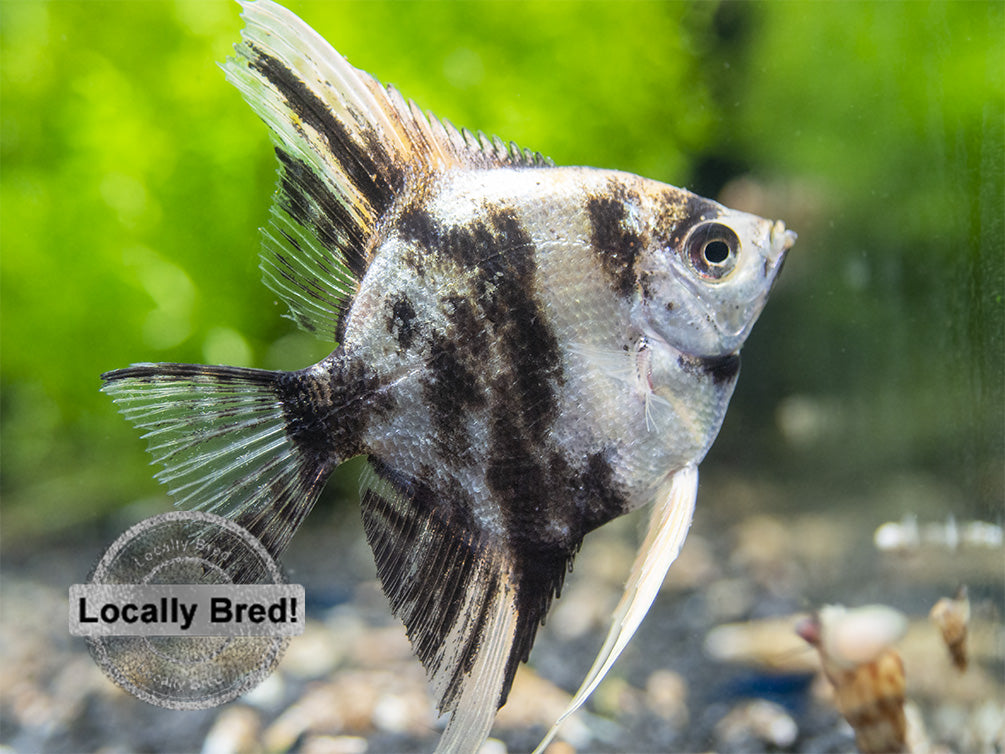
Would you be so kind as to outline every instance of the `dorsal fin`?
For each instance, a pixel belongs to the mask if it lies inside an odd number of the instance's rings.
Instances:
[[[234,55],[222,66],[228,78],[271,129],[280,165],[278,186],[269,225],[263,232],[262,267],[266,284],[286,301],[294,321],[324,337],[339,340],[338,324],[370,262],[370,240],[379,219],[409,183],[435,172],[458,168],[551,165],[542,155],[462,130],[424,113],[394,90],[352,66],[321,37],[290,11],[268,0],[241,0],[246,26]]]

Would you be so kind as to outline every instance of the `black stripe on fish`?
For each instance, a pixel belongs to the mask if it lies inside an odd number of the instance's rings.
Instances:
[[[437,451],[444,460],[452,462],[465,462],[471,458],[470,438],[467,427],[467,421],[472,410],[486,406],[485,388],[479,377],[477,366],[464,350],[463,341],[447,338],[439,334],[433,338],[429,348],[427,376],[423,380],[423,398],[430,409]]]
[[[343,263],[356,282],[361,280],[367,268],[364,251],[369,229],[360,227],[344,203],[314,172],[307,164],[292,156],[280,147],[276,147],[275,152],[280,164],[280,191],[276,197],[277,204],[294,220],[306,228],[310,229],[325,248],[332,252],[334,258]],[[320,287],[324,280],[311,280],[312,285]]]
[[[417,315],[414,305],[406,294],[402,293],[387,302],[388,312],[386,316],[386,325],[388,333],[394,336],[401,349],[408,350],[412,345],[417,335],[421,334],[421,327],[417,319]]]
[[[411,205],[404,208],[396,222],[397,229],[402,238],[419,246],[428,253],[438,247],[441,235],[440,228],[437,222],[427,210],[417,205]]]
[[[292,111],[305,123],[309,125],[326,139],[334,157],[358,190],[369,203],[376,216],[380,216],[390,205],[403,184],[404,172],[393,161],[372,129],[362,129],[360,133],[361,143],[356,140],[328,106],[286,65],[255,44],[248,43],[253,55],[250,64],[281,92]]]
[[[459,343],[463,343],[467,353],[473,364],[485,364],[489,349],[488,334],[485,328],[484,321],[477,309],[475,303],[469,298],[458,295],[449,295],[442,299],[448,326],[447,336]]]
[[[511,210],[499,210],[490,218],[493,232],[484,257],[479,261],[478,301],[501,347],[502,355],[512,367],[510,378],[516,381],[500,391],[513,414],[524,417],[533,440],[539,443],[543,440],[557,412],[556,390],[564,381],[558,341],[534,293],[536,289],[536,250],[534,244]]]
[[[506,374],[506,395],[511,397],[511,410],[532,419],[533,437],[537,442],[543,438],[557,409],[555,388],[564,382],[558,342],[536,297],[536,246],[512,210],[499,208],[490,211],[485,220],[443,228],[424,210],[409,207],[397,220],[397,230],[404,239],[420,247],[427,257],[441,256],[473,275],[473,290],[469,299],[454,293],[443,299],[449,308],[448,319],[461,330],[452,338],[459,346],[458,356],[476,373],[484,362],[483,344],[497,343]]]
[[[568,465],[562,456],[556,455],[553,459],[554,474],[566,480],[568,498],[573,500],[576,513],[574,520],[584,534],[604,524],[627,511],[628,500],[614,478],[613,467],[611,461],[612,449],[606,449],[589,454],[579,469],[559,472],[562,464]],[[561,464],[556,464],[554,458],[562,458]]]
[[[282,403],[288,434],[302,453],[316,459],[318,463],[340,461],[364,452],[363,436],[371,419],[385,415],[396,406],[393,395],[382,388],[380,378],[361,361],[347,358],[340,350],[320,363],[324,369],[313,367],[295,372],[280,373],[275,392]]]
[[[739,372],[741,360],[740,353],[731,353],[722,356],[712,357],[705,357],[681,355],[678,359],[680,366],[690,373],[699,376],[711,378],[717,386],[735,380]]]
[[[405,241],[409,242],[403,257],[403,262],[421,278],[425,276],[427,265],[430,261],[430,256],[436,253],[440,242],[440,229],[436,221],[428,211],[418,204],[413,204],[406,207],[397,219],[395,224],[397,231]]]
[[[643,240],[637,232],[627,227],[629,217],[624,201],[631,201],[631,197],[620,197],[598,196],[590,199],[586,204],[591,226],[591,245],[598,257],[602,268],[611,280],[613,290],[623,297],[631,297],[636,288],[635,262],[643,247]]]
[[[665,197],[664,201],[665,205],[659,215],[665,217],[673,218],[672,225],[660,228],[661,233],[665,236],[667,245],[672,249],[679,251],[682,247],[685,238],[692,228],[703,221],[720,216],[720,206],[707,199],[681,190],[669,188],[664,191]]]
[[[569,500],[553,496],[557,490],[549,485],[548,471],[540,445],[532,441],[525,428],[526,418],[511,415],[503,402],[494,405],[490,428],[490,457],[486,472],[486,480],[505,522],[507,548],[513,552],[516,563],[518,619],[514,643],[507,662],[503,699],[507,695],[519,662],[526,660],[532,647],[537,629],[545,616],[553,598],[559,594],[572,557],[580,544],[569,532],[557,536],[552,525],[564,526]]]
[[[498,455],[488,463],[487,481],[503,514],[507,532],[507,547],[513,552],[516,565],[518,619],[514,645],[508,661],[504,699],[520,661],[526,661],[532,648],[538,626],[542,623],[553,599],[560,595],[566,573],[587,532],[626,512],[628,499],[615,481],[613,471],[605,452],[594,452],[574,465],[557,450],[549,453],[523,438],[517,426],[500,411],[492,421],[492,441]]]

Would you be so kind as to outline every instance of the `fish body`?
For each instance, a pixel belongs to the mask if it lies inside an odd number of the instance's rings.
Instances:
[[[462,507],[474,514],[478,527],[505,538],[549,537],[574,550],[585,531],[650,501],[655,487],[668,472],[703,456],[720,424],[739,366],[735,355],[692,356],[669,345],[645,319],[646,306],[635,285],[622,280],[647,244],[667,245],[668,239],[651,240],[656,228],[632,227],[632,216],[651,217],[649,203],[659,204],[664,214],[682,205],[683,193],[626,175],[600,171],[556,168],[545,172],[509,169],[451,176],[429,196],[405,197],[402,208],[392,214],[348,318],[342,347],[332,360],[370,370],[378,389],[372,394],[372,418],[360,431],[358,450],[436,488],[440,500],[459,497],[447,491],[461,479]],[[597,499],[577,508],[569,506],[568,476],[590,475],[585,459],[590,459]],[[533,525],[513,526],[505,520],[524,508],[535,511]],[[658,417],[647,422],[646,401],[659,401]],[[314,368],[319,379],[334,369],[331,361]],[[625,257],[612,259],[611,242]],[[513,488],[522,477],[529,489]]]
[[[651,526],[604,649],[572,706],[581,704],[634,632],[686,535],[696,490],[696,468],[718,432],[739,371],[739,349],[762,308],[794,235],[781,224],[736,211],[672,186],[616,171],[555,166],[540,155],[442,123],[347,62],[303,22],[273,2],[243,2],[247,27],[224,71],[274,132],[280,182],[263,244],[264,279],[287,303],[293,320],[339,346],[320,363],[294,372],[144,363],[104,375],[105,387],[129,419],[145,430],[162,479],[178,503],[232,516],[278,555],[305,518],[332,469],[357,454],[369,459],[361,512],[382,586],[426,668],[443,711],[452,713],[439,749],[471,752],[481,744],[587,531],[655,500]]]

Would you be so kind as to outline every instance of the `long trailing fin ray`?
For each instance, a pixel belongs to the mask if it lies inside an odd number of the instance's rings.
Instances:
[[[228,79],[271,129],[279,162],[279,181],[269,225],[263,232],[262,270],[266,284],[286,302],[292,318],[306,329],[333,340],[340,339],[339,325],[369,264],[370,242],[378,222],[411,181],[420,183],[432,173],[458,167],[547,166],[552,164],[539,154],[484,137],[474,137],[421,110],[391,87],[384,87],[370,75],[349,65],[323,38],[292,13],[269,0],[241,0],[246,27],[232,57],[222,65]]]
[[[658,494],[651,515],[647,534],[630,572],[623,597],[615,609],[610,630],[590,670],[568,706],[533,753],[541,754],[557,733],[562,723],[580,707],[600,683],[629,642],[651,606],[665,578],[670,566],[677,557],[688,532],[693,514],[697,491],[698,473],[697,466],[689,465],[674,473]]]
[[[277,381],[282,373],[253,369],[182,364],[139,364],[102,375],[103,391],[110,395],[126,418],[144,433],[151,456],[162,469],[155,475],[178,505],[230,517],[256,535],[273,555],[280,554],[316,500],[333,463],[304,453],[286,431],[287,419]]]

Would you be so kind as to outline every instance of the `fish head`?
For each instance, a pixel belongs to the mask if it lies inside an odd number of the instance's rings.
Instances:
[[[739,351],[764,306],[786,256],[796,239],[796,234],[785,228],[785,224],[728,208],[685,191],[660,184],[660,189],[646,192],[646,199],[653,203],[648,214],[654,223],[636,269],[641,295],[638,313],[643,331],[662,340],[679,351],[696,357],[720,357]]]

